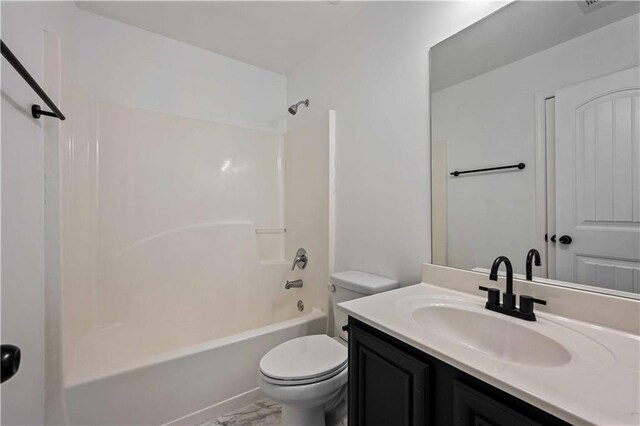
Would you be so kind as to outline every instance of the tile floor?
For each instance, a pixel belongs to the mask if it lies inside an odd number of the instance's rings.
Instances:
[[[210,422],[201,424],[200,426],[271,426],[280,425],[282,406],[270,399],[266,398],[236,411],[220,417]],[[347,426],[346,399],[343,399],[334,410],[327,413],[326,418],[326,426]],[[284,426],[296,426],[294,425],[281,425]]]

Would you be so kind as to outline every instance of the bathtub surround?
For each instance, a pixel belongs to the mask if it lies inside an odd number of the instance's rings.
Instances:
[[[327,286],[329,262],[329,167],[333,112],[322,114],[296,132],[286,134],[241,128],[92,100],[78,95],[78,116],[85,119],[84,133],[73,140],[62,163],[67,244],[65,291],[69,290],[68,331],[65,341],[67,370],[67,400],[70,424],[144,424],[177,421],[190,423],[225,412],[239,401],[250,402],[258,397],[256,372],[259,358],[274,346],[295,337],[326,332]],[[299,246],[308,248],[309,268],[290,272],[290,260]],[[297,278],[305,279],[304,288],[285,290],[284,281]],[[190,388],[177,398],[171,388]],[[299,313],[296,301],[303,299],[306,309]],[[149,387],[154,391],[138,397]]]
[[[65,289],[68,295],[66,348],[67,400],[70,424],[164,423],[188,416],[189,422],[206,415],[219,414],[234,404],[233,398],[256,398],[258,359],[273,346],[297,336],[326,332],[326,312],[329,252],[329,158],[332,135],[333,112],[324,113],[299,130],[284,137],[277,133],[235,127],[92,100],[78,91],[76,117],[85,120],[68,147],[62,163],[63,172],[65,240]],[[299,247],[309,249],[310,267],[292,274],[287,256]],[[181,399],[154,382],[190,387]],[[301,289],[284,290],[285,279],[304,278],[306,285]],[[155,389],[143,397],[134,397],[148,387]],[[296,301],[303,300],[307,308],[300,313]],[[289,318],[298,318],[303,322],[287,326]],[[211,388],[210,383],[229,383]],[[219,369],[221,363],[234,368]],[[218,372],[204,376],[201,371]],[[147,380],[135,379],[141,373]]]
[[[265,296],[260,290],[277,291],[278,281],[286,270],[284,259],[280,259],[281,276],[271,285],[260,286],[262,275],[255,228],[282,228],[280,163],[282,135],[239,128],[91,100],[78,95],[77,118],[88,120],[77,131],[67,148],[62,163],[63,209],[64,284],[67,296],[65,315],[68,333],[66,345],[75,346],[79,336],[117,324],[180,324],[206,317],[206,312],[224,314],[224,305],[213,304],[209,298],[231,301],[252,310],[253,297]],[[220,289],[204,297],[211,276],[220,277]],[[73,363],[73,355],[67,351],[66,363]],[[239,280],[251,285],[235,286]],[[265,320],[255,315],[256,324]],[[241,329],[248,324],[236,323]]]

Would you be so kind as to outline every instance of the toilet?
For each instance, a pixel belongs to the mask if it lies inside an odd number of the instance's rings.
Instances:
[[[344,271],[331,275],[329,288],[333,295],[333,314],[335,339],[325,335],[313,335],[296,338],[280,344],[263,356],[260,362],[259,383],[262,390],[267,396],[281,403],[283,407],[282,418],[282,425],[313,426],[325,426],[325,411],[336,405],[345,394],[348,379],[347,356],[347,333],[343,328],[347,323],[348,317],[337,308],[338,303],[398,288],[398,283],[392,279],[359,271]]]

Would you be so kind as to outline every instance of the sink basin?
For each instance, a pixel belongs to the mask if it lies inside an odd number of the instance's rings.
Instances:
[[[412,319],[426,332],[487,355],[523,365],[552,367],[566,364],[572,360],[571,353],[560,343],[528,327],[521,325],[508,317],[500,318],[491,314],[461,306],[441,304],[425,305],[418,307],[411,312]]]

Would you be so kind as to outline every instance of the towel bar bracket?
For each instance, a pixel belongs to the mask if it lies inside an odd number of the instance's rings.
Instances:
[[[59,117],[55,113],[47,111],[42,110],[40,106],[36,104],[34,104],[31,109],[32,115],[34,118],[39,119],[42,115],[46,116],[55,117]]]

